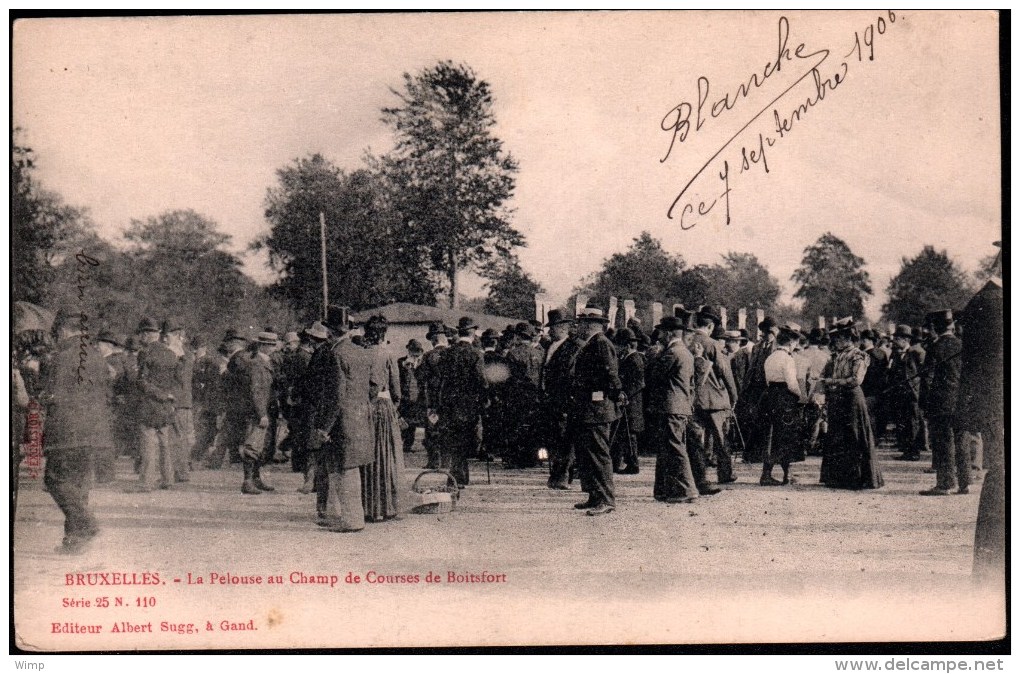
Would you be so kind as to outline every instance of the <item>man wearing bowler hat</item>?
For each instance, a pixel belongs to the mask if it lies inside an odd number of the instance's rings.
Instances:
[[[146,318],[139,323],[138,333],[144,344],[138,356],[138,369],[139,415],[141,442],[140,491],[149,491],[158,486],[163,489],[169,489],[174,482],[174,456],[177,444],[177,437],[174,430],[175,412],[175,393],[179,386],[177,379],[178,356],[159,340],[160,328],[153,320]]]
[[[438,419],[436,425],[441,441],[439,456],[440,467],[449,471],[461,487],[468,486],[470,479],[467,459],[476,453],[481,437],[480,419],[487,399],[487,385],[482,353],[474,344],[474,337],[478,326],[474,320],[465,316],[458,321],[456,342],[448,347],[439,363],[440,384],[438,400],[435,410]]]
[[[614,473],[629,474],[638,474],[640,469],[637,452],[639,436],[645,431],[644,415],[645,361],[643,355],[638,351],[639,337],[629,328],[623,328],[616,333],[614,338],[619,354],[619,373],[625,395],[628,401],[626,406],[621,408],[621,418],[618,423],[612,448],[613,467]]]
[[[574,505],[579,509],[586,509],[588,515],[597,516],[612,513],[616,506],[610,446],[612,425],[619,417],[618,405],[626,405],[627,401],[619,377],[618,360],[614,347],[604,333],[608,320],[599,308],[587,306],[578,315],[578,335],[584,343],[576,356],[572,381],[572,425],[575,431],[575,446],[582,489],[588,493],[588,501]]]
[[[425,402],[420,394],[417,373],[424,351],[422,344],[416,339],[410,339],[406,346],[407,355],[400,358],[397,362],[400,381],[400,416],[404,423],[401,430],[403,452],[412,452],[417,428],[422,427],[427,423]]]
[[[330,306],[323,324],[330,331],[330,337],[324,346],[316,351],[309,366],[310,375],[320,388],[320,394],[310,413],[310,449],[320,452],[320,472],[317,478],[317,509],[320,525],[337,532],[355,532],[364,528],[365,520],[362,500],[360,467],[374,462],[374,442],[370,395],[372,368],[375,353],[352,343],[348,336],[350,326],[346,307]]]
[[[448,336],[446,328],[442,323],[431,323],[425,337],[432,344],[432,349],[424,354],[416,370],[416,377],[419,387],[419,398],[425,406],[426,413],[423,444],[427,453],[426,468],[435,469],[439,467],[439,436],[432,420],[438,403],[440,379],[439,363],[445,351],[449,346]]]
[[[926,356],[926,368],[924,374],[923,396],[921,403],[928,421],[933,460],[936,470],[936,484],[934,488],[922,491],[922,495],[940,496],[948,494],[955,484],[959,494],[967,494],[969,490],[971,460],[968,449],[964,446],[957,446],[955,435],[955,413],[961,376],[961,363],[962,341],[955,335],[953,314],[948,309],[934,314],[931,319],[931,325],[935,340]]]
[[[262,466],[269,462],[268,449],[271,445],[267,436],[270,431],[270,414],[274,391],[274,380],[275,370],[271,357],[278,345],[278,337],[275,333],[264,331],[259,333],[255,342],[256,351],[251,355],[239,381],[243,383],[239,400],[246,421],[244,438],[240,447],[243,469],[242,493],[252,495],[276,489],[262,482],[260,470]]]

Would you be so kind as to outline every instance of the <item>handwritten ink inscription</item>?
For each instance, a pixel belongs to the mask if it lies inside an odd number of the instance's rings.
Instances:
[[[775,126],[767,131],[760,131],[735,154],[732,168],[742,174],[758,167],[769,174],[768,149],[787,136],[808,111],[823,101],[845,82],[855,57],[857,62],[875,61],[876,37],[884,35],[899,17],[889,10],[863,29],[853,32],[853,46],[838,65],[830,64],[831,49],[812,49],[802,42],[790,49],[790,23],[786,16],[779,17],[776,55],[758,72],[753,73],[733,90],[722,95],[714,94],[709,77],[699,76],[697,80],[697,104],[683,101],[669,110],[660,123],[661,130],[670,134],[669,145],[659,163],[665,163],[694,134],[736,109],[753,93],[766,87],[780,73],[793,71],[797,76],[795,80],[749,117],[744,125],[718,148],[689,179],[673,200],[666,213],[669,220],[679,217],[681,230],[690,230],[719,206],[724,207],[726,225],[731,224],[731,163],[724,157],[718,176],[721,183],[717,196],[709,201],[689,198],[690,189],[718,159],[760,119],[771,117]],[[784,101],[793,91],[809,87],[807,96],[791,109]]]

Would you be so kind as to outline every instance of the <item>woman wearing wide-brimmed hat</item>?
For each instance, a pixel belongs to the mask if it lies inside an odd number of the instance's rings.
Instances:
[[[878,464],[872,429],[863,392],[861,387],[869,362],[868,356],[855,346],[857,332],[852,319],[847,318],[837,322],[829,332],[834,353],[819,382],[825,389],[828,420],[828,430],[824,447],[820,481],[830,487],[849,489],[866,489],[882,487],[884,483]]]

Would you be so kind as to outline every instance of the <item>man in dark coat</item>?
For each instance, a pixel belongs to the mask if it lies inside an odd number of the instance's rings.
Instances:
[[[375,457],[370,392],[374,352],[353,344],[348,335],[349,323],[346,307],[330,306],[323,324],[331,332],[328,341],[313,354],[308,373],[319,386],[320,395],[311,411],[309,422],[311,430],[310,449],[320,452],[320,465],[327,476],[325,480],[317,480],[319,524],[334,532],[355,532],[364,528],[365,518],[362,499],[360,467],[372,463]]]
[[[242,362],[238,362],[236,371],[238,387],[235,412],[244,422],[243,439],[240,446],[243,468],[243,478],[241,490],[242,494],[255,495],[276,489],[262,482],[260,470],[270,459],[269,451],[270,445],[267,435],[270,429],[270,414],[274,393],[275,370],[271,356],[278,346],[277,334],[263,331],[259,334],[254,344],[256,351],[244,353]]]
[[[981,434],[984,445],[987,474],[982,484],[975,531],[974,576],[984,586],[1002,596],[1005,590],[1004,581],[1007,574],[1006,562],[1005,503],[1006,497],[1004,455],[1004,370],[1003,288],[1001,278],[993,277],[967,304],[960,320],[963,328],[961,376],[955,420],[959,429]]]
[[[926,355],[923,349],[917,344],[912,344],[913,332],[908,325],[898,325],[893,335],[894,347],[888,378],[888,395],[896,410],[897,422],[897,438],[899,447],[903,454],[898,458],[902,460],[919,461],[921,452],[925,447],[922,415],[919,404],[920,399],[921,377]]]
[[[615,438],[612,449],[613,468],[614,473],[629,474],[639,474],[638,450],[638,439],[645,429],[644,408],[645,370],[646,366],[643,356],[638,350],[639,337],[629,328],[624,328],[616,333],[615,340],[619,354],[619,373],[627,403],[621,410],[622,415],[614,434]]]
[[[749,341],[746,328],[741,330],[727,331],[725,335],[726,344],[724,353],[729,359],[730,368],[738,391],[742,390],[746,375],[750,365],[750,351],[745,347]]]
[[[693,502],[703,489],[707,495],[718,491],[708,485],[705,479],[705,465],[700,453],[689,453],[687,425],[693,413],[693,397],[694,358],[683,342],[685,322],[681,317],[667,316],[657,328],[666,344],[648,365],[646,380],[648,406],[653,442],[657,455],[653,495],[656,500],[667,502]]]
[[[89,494],[92,477],[92,461],[95,453],[112,447],[108,398],[111,385],[110,371],[98,350],[88,339],[86,315],[61,310],[54,319],[53,332],[57,342],[55,352],[40,374],[42,398],[46,404],[45,433],[46,460],[44,482],[49,493],[65,516],[63,541],[56,551],[63,554],[80,554],[99,531],[98,524],[89,506]]]
[[[144,345],[138,356],[139,419],[141,430],[141,491],[150,491],[158,485],[160,489],[169,489],[175,481],[174,457],[177,450],[178,437],[174,427],[175,417],[175,392],[179,393],[178,370],[178,356],[159,340],[160,329],[152,319],[145,318],[140,322],[138,333]]]
[[[888,384],[889,359],[885,352],[877,347],[878,337],[876,331],[868,329],[860,332],[860,348],[869,356],[869,365],[861,387],[864,394],[873,429],[876,445],[885,433],[886,415],[882,403],[883,394]]]
[[[417,377],[417,369],[421,362],[424,351],[422,344],[416,339],[412,339],[406,344],[407,355],[398,359],[397,363],[400,381],[400,403],[399,414],[404,423],[401,431],[403,452],[412,452],[417,429],[424,426],[427,422],[425,401],[422,397]]]
[[[727,359],[719,353],[718,343],[710,337],[722,318],[711,309],[706,306],[694,316],[695,328],[691,337],[691,345],[698,344],[703,352],[695,361],[695,379],[694,420],[704,431],[704,443],[689,449],[694,452],[700,451],[708,464],[714,457],[717,468],[718,480],[720,484],[730,483],[736,480],[733,473],[732,459],[727,445],[724,426],[731,413],[733,403],[738,401],[736,385]]]
[[[584,342],[571,333],[574,321],[558,309],[549,311],[548,324],[551,341],[547,349],[542,375],[542,381],[545,398],[545,407],[548,414],[546,441],[550,456],[550,474],[547,486],[552,489],[568,490],[570,469],[574,462],[573,441],[575,434],[569,423],[572,398],[571,385],[575,358]]]
[[[575,359],[572,383],[572,400],[571,423],[575,433],[575,446],[582,489],[588,493],[588,501],[574,505],[579,509],[586,509],[588,515],[596,516],[611,513],[616,507],[610,446],[612,425],[619,417],[618,404],[627,404],[619,376],[619,364],[614,347],[604,333],[608,320],[604,316],[602,310],[594,307],[587,307],[578,315],[578,335],[584,342]]]
[[[166,319],[162,326],[163,344],[176,356],[176,364],[172,394],[174,402],[174,417],[172,425],[174,436],[174,452],[173,461],[175,482],[185,482],[189,481],[190,463],[190,453],[195,440],[192,406],[194,355],[187,347],[185,329],[181,323],[173,319]]]
[[[126,397],[122,397],[133,377],[133,373],[128,360],[123,353],[123,338],[108,331],[101,331],[97,339],[97,348],[107,364],[110,375],[109,405],[111,412],[111,430],[113,442],[112,446],[96,453],[94,460],[96,483],[110,483],[116,479],[116,459],[118,455],[130,453],[131,437],[129,430],[131,423],[129,419],[130,412]]]
[[[530,468],[536,465],[542,430],[540,383],[545,352],[535,346],[538,333],[530,323],[522,322],[515,325],[515,340],[505,357],[510,377],[505,386],[504,414],[511,422],[504,427],[506,438],[506,452],[503,458],[504,466],[514,468]]]
[[[969,490],[971,457],[967,448],[956,444],[954,426],[961,374],[962,341],[955,335],[952,311],[940,312],[933,317],[932,324],[936,337],[931,349],[926,355],[924,398],[920,401],[928,420],[936,477],[936,487],[921,492],[922,495],[946,496],[956,483],[959,494],[967,494]]]
[[[304,484],[296,490],[303,494],[320,493],[319,485],[323,494],[327,493],[328,472],[319,469],[320,451],[312,451],[310,441],[311,429],[310,422],[312,413],[320,394],[320,387],[316,378],[322,370],[321,366],[316,369],[312,366],[316,358],[325,357],[320,353],[330,334],[320,321],[316,321],[302,331],[300,350],[304,355],[305,364],[300,377],[296,379],[291,390],[291,403],[293,448],[291,457],[298,456],[298,462],[295,466],[301,465],[304,476]],[[318,512],[325,518],[325,500]]]
[[[457,325],[458,339],[443,353],[439,363],[440,382],[438,401],[435,411],[438,417],[437,425],[442,441],[440,452],[440,467],[449,471],[461,488],[469,484],[468,458],[476,453],[480,438],[480,420],[487,398],[487,387],[482,352],[473,345],[477,324],[468,317],[462,317]]]
[[[751,352],[750,366],[746,374],[744,385],[740,392],[736,405],[736,415],[743,434],[745,445],[744,461],[751,463],[762,461],[766,442],[765,431],[768,427],[760,417],[766,386],[764,371],[764,362],[776,347],[775,339],[778,334],[778,325],[771,317],[767,316],[758,325],[760,339]]]
[[[439,458],[440,440],[433,420],[438,401],[440,382],[439,362],[449,345],[446,329],[441,323],[431,323],[425,337],[432,345],[432,349],[422,356],[421,362],[416,370],[416,376],[419,386],[419,398],[424,401],[426,409],[426,418],[423,444],[427,453],[426,468],[435,469],[439,467]]]

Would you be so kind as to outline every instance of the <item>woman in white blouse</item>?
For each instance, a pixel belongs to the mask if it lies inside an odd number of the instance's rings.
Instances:
[[[781,326],[776,341],[776,349],[764,362],[765,378],[767,386],[764,399],[765,420],[767,424],[766,447],[760,483],[764,487],[790,484],[790,463],[797,450],[801,417],[798,403],[802,395],[795,361],[792,355],[794,347],[798,342],[801,334],[800,326],[793,322]],[[776,462],[781,466],[783,473],[782,481],[777,480],[771,475]]]

